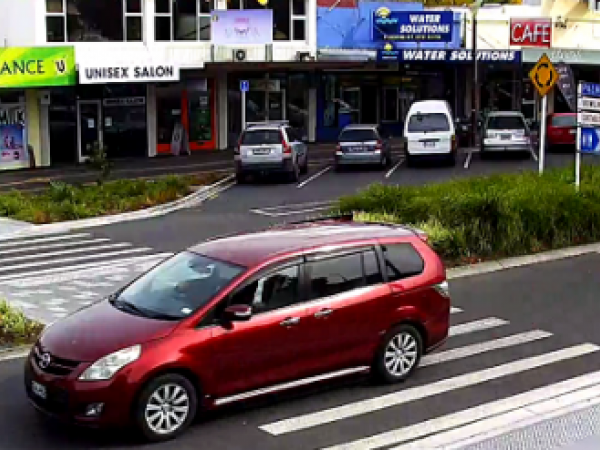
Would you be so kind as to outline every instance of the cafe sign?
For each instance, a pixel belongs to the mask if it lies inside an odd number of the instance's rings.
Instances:
[[[39,87],[68,86],[76,84],[75,56],[73,47],[65,46],[61,47],[14,47],[0,48],[0,88],[20,88]]]

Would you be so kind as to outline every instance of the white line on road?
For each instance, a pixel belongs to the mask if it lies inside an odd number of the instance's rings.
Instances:
[[[289,209],[293,209],[297,207],[307,207],[324,206],[328,206],[333,205],[336,201],[328,200],[329,201],[307,202],[294,204],[290,204],[274,206],[264,207],[258,208],[251,210],[252,212],[259,211],[263,212],[285,210]]]
[[[281,213],[271,213],[259,210],[252,210],[251,212],[259,215],[263,215],[271,217],[280,217],[300,214],[314,212],[329,210],[332,207],[328,206],[322,206],[324,207],[306,208],[308,209],[294,210],[290,211]]]
[[[469,333],[479,331],[485,330],[508,324],[508,322],[504,320],[497,318],[491,317],[493,318],[488,318],[456,325],[452,326],[449,331],[449,336],[455,336]]]
[[[0,250],[0,255],[3,255],[19,253],[36,252],[57,248],[62,248],[73,247],[90,244],[93,244],[110,241],[110,239],[106,238],[98,238],[96,239],[91,239],[85,240],[51,244],[45,245],[41,245],[29,247],[23,247],[13,248],[6,250]]]
[[[82,273],[85,269],[92,270],[96,270],[100,268],[121,266],[126,265],[131,265],[154,259],[162,260],[173,255],[173,253],[159,253],[154,254],[128,258],[110,260],[106,261],[97,261],[90,263],[46,269],[37,271],[16,273],[18,274],[2,275],[0,278],[0,285],[9,285],[13,286],[17,283],[22,282],[27,287],[28,279],[33,278],[37,282],[43,276],[65,274],[69,273],[73,274]]]
[[[473,153],[471,150],[470,153],[469,151],[465,160],[464,167],[464,169],[468,169],[470,165],[472,159]]]
[[[390,178],[393,173],[404,163],[405,159],[403,158],[402,158],[385,174],[385,178]]]
[[[111,256],[125,255],[125,254],[146,252],[152,250],[152,248],[141,247],[139,248],[135,248],[92,255],[76,256],[78,257],[54,259],[49,261],[39,261],[9,266],[0,266],[0,272],[5,272],[41,266],[56,265],[60,265],[66,263],[88,260],[96,258],[103,258]],[[2,275],[2,282],[7,278]]]
[[[45,253],[41,252],[37,252],[33,254],[19,256],[7,258],[2,258],[2,264],[24,261],[49,257],[53,257],[65,255],[70,255],[76,253],[92,253],[89,257],[99,256],[93,253],[94,252],[111,249],[130,247],[131,243],[113,243],[115,244],[110,244],[64,250]],[[4,266],[0,266],[0,271],[2,271]]]
[[[0,248],[7,248],[22,245],[30,244],[35,243],[35,244],[48,242],[52,242],[64,240],[67,240],[85,237],[89,237],[91,235],[88,233],[79,233],[81,234],[62,235],[46,237],[43,238],[25,239],[22,237],[12,238],[8,240],[3,239],[4,242],[0,243]]]
[[[598,351],[600,347],[592,344],[584,344],[511,362],[490,368],[453,377],[425,385],[402,390],[385,395],[371,398],[316,412],[298,416],[264,425],[258,428],[272,435],[280,435],[303,430],[397,406],[436,395],[471,386],[569,359],[578,357]]]
[[[323,169],[305,180],[299,184],[298,183],[297,188],[301,188],[308,184],[310,182],[323,175],[332,169],[332,166],[328,166]]]
[[[536,162],[538,161],[538,157],[537,154],[533,148],[530,151],[533,159],[534,159],[535,163]]]
[[[565,394],[572,393],[591,386],[597,389],[600,382],[600,372],[595,372],[536,389],[500,400],[487,403],[454,413],[408,426],[339,445],[329,447],[320,450],[368,450],[386,447],[400,443],[409,441],[457,427],[464,426],[471,423],[548,400],[550,401]],[[432,447],[424,445],[422,440],[419,449]],[[403,449],[408,447],[404,446],[398,448]]]
[[[420,450],[424,448],[450,450],[461,449],[468,445],[474,444],[501,435],[544,421],[596,405],[600,403],[600,386],[597,385],[547,399],[538,398],[535,402],[523,405],[504,406],[507,412],[499,411],[491,417],[489,413],[479,412],[481,419],[475,422],[433,436],[396,447],[391,450]]]
[[[463,310],[457,307],[451,307],[450,313],[453,314],[463,312]]]
[[[553,335],[551,333],[540,330],[535,330],[530,332],[526,332],[462,347],[456,348],[441,352],[433,353],[424,357],[419,365],[423,367],[464,358],[492,351],[506,348],[547,338]]]
[[[328,210],[336,203],[333,201],[322,201],[320,202],[312,202],[277,206],[251,209],[250,212],[258,215],[262,215],[270,217],[279,217]]]

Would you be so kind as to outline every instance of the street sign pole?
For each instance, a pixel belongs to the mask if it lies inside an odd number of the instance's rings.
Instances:
[[[542,99],[542,119],[540,123],[540,127],[539,146],[540,144],[538,161],[539,165],[539,174],[542,175],[544,171],[545,163],[546,136],[547,130],[547,119],[546,121],[547,113],[547,94]]]
[[[538,159],[539,165],[539,174],[542,175],[544,171],[545,161],[546,133],[547,111],[547,95],[552,89],[558,80],[558,74],[554,66],[546,54],[543,54],[529,73],[529,77],[542,100],[542,108],[539,132],[539,155]]]

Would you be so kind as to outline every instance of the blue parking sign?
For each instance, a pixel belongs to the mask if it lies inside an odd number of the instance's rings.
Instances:
[[[240,83],[240,91],[243,92],[248,92],[249,90],[250,85],[248,80],[241,80]]]

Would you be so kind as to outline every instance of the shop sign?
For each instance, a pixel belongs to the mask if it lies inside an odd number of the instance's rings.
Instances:
[[[145,83],[166,82],[179,81],[180,72],[178,67],[168,64],[150,64],[112,65],[92,65],[88,66],[79,64],[79,80],[81,84],[129,83]]]
[[[250,9],[248,10],[216,10],[211,13],[211,43],[218,45],[265,45],[273,43],[273,11],[270,9]]]
[[[106,107],[113,107],[134,106],[141,106],[146,104],[146,101],[145,97],[121,97],[119,98],[107,98],[103,100],[103,105]]]
[[[17,88],[63,86],[76,85],[75,59],[73,47],[8,47],[0,49],[0,88]]]
[[[550,48],[552,41],[552,31],[553,27],[552,20],[546,18],[524,19],[515,19],[511,18],[510,25],[510,45],[514,46],[535,47]]]
[[[389,43],[385,45],[383,50],[378,50],[378,61],[405,62],[446,62],[467,63],[473,61],[473,57],[472,50],[425,50],[403,49],[396,49]],[[477,60],[482,62],[497,63],[521,63],[521,52],[514,50],[477,50]]]
[[[420,11],[416,12],[400,11],[391,11],[388,7],[382,6],[373,12],[372,19],[372,41],[381,41],[420,42],[452,42],[452,34],[454,23],[454,13],[451,11]]]
[[[558,74],[558,80],[557,85],[572,112],[576,112],[576,98],[575,79],[571,66],[563,62],[553,64]]]
[[[7,166],[14,166],[15,164],[27,164],[29,157],[27,147],[25,119],[25,111],[23,106],[6,106],[0,108],[0,169]]]

